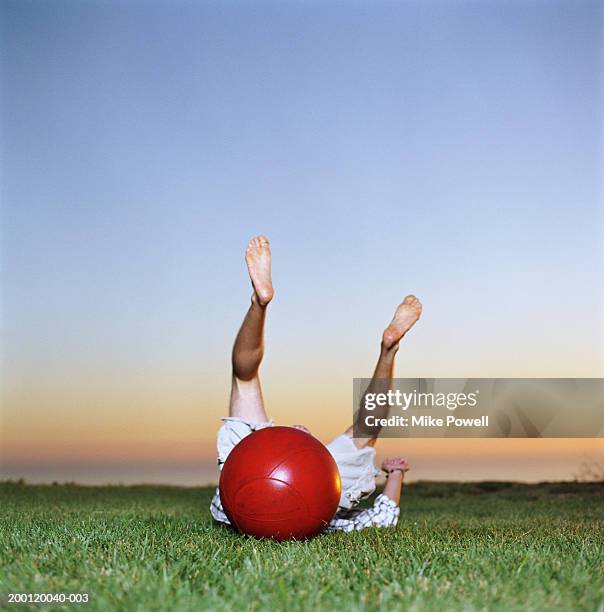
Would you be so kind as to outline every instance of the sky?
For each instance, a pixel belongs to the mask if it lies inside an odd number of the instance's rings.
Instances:
[[[276,297],[270,307],[262,379],[268,413],[281,424],[304,423],[324,442],[350,425],[353,379],[371,376],[381,332],[404,294],[413,292],[424,302],[424,316],[398,352],[398,377],[600,377],[604,376],[603,41],[602,5],[596,2],[207,2],[7,1],[1,5],[2,361],[2,477],[36,481],[208,483],[216,479],[214,434],[228,407],[231,345],[251,296],[242,254],[250,237],[261,232],[271,238]],[[572,477],[584,462],[604,461],[603,440],[384,440],[378,453],[407,456],[415,478],[549,480]]]

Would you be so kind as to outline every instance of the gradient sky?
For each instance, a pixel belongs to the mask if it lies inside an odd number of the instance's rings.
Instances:
[[[272,241],[276,298],[271,308],[262,376],[269,413],[281,423],[304,422],[324,441],[349,425],[353,378],[370,376],[381,332],[401,297],[412,291],[424,301],[425,315],[399,352],[398,376],[595,377],[604,376],[603,49],[602,6],[596,2],[78,2],[2,2],[2,128],[3,476],[40,480],[206,482],[214,478],[214,437],[219,417],[227,411],[230,346],[251,294],[242,256],[248,238],[260,232]],[[604,458],[604,441],[387,441],[379,451],[407,454],[417,478],[554,478],[572,476],[581,461]]]

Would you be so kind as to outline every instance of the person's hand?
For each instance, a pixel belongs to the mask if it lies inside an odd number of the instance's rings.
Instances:
[[[300,430],[310,435],[311,433],[309,429],[303,425],[292,425],[292,427]]]
[[[404,473],[408,471],[410,467],[408,463],[405,459],[398,457],[393,458],[386,458],[382,463],[381,467],[383,471],[389,474],[393,471],[398,470]]]

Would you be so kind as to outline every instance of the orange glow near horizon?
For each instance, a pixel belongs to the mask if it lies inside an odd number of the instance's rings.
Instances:
[[[79,388],[47,395],[30,392],[27,397],[15,395],[11,399],[13,410],[4,410],[2,459],[7,477],[14,478],[25,476],[31,481],[72,480],[87,482],[135,482],[158,481],[179,484],[202,484],[215,481],[217,477],[215,462],[215,434],[227,405],[226,395],[216,382],[205,389],[202,401],[198,386],[193,385],[177,396],[170,387],[147,390],[132,388],[129,393],[117,392],[109,386],[102,395],[97,389],[89,389],[80,381]],[[604,439],[381,439],[376,448],[379,460],[388,455],[404,455],[412,465],[411,479],[463,480],[490,479],[543,480],[570,479],[579,474],[583,463],[594,464],[604,460]],[[293,396],[289,386],[269,385],[267,395],[276,407],[272,415],[276,422],[284,424],[305,423],[319,439],[326,442],[346,428],[350,417],[350,390],[339,394],[331,386],[313,405],[311,392]]]

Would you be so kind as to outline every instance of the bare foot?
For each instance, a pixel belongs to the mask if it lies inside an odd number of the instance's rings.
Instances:
[[[263,236],[257,236],[250,241],[247,247],[245,257],[248,270],[253,286],[256,298],[259,304],[264,306],[271,301],[274,292],[271,280],[271,253],[268,239]]]
[[[383,343],[386,348],[390,348],[397,344],[405,334],[415,323],[420,317],[422,310],[421,302],[413,295],[408,295],[398,307],[392,321],[383,333]]]

